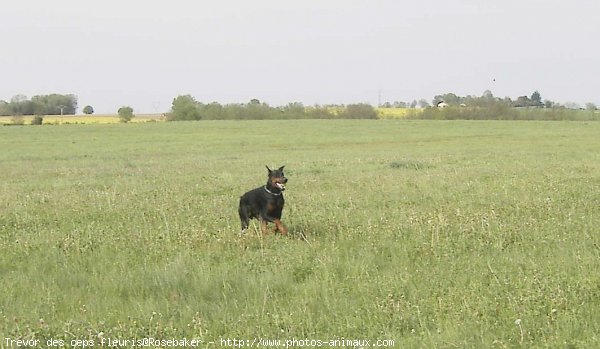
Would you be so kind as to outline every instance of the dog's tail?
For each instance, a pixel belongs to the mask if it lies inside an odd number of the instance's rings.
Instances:
[[[243,233],[248,229],[250,219],[250,215],[248,211],[248,204],[243,195],[240,199],[239,207],[238,211],[241,223],[242,234]]]

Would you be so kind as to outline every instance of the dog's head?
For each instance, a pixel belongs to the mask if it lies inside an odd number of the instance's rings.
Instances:
[[[267,165],[266,167],[268,171],[268,181],[267,185],[273,188],[276,188],[282,191],[285,190],[285,184],[286,184],[288,180],[285,176],[283,170],[285,166],[281,166],[281,167],[275,170],[271,170]]]

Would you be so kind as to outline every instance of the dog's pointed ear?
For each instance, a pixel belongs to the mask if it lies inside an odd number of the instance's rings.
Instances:
[[[283,166],[282,166],[277,170],[282,171],[283,171],[283,170],[285,166],[284,164]]]
[[[269,174],[273,171],[267,166],[269,165],[265,165],[269,173]]]

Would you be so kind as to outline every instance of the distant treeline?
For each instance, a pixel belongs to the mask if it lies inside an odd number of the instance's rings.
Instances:
[[[543,101],[538,91],[534,92],[531,97],[521,96],[516,100],[494,97],[490,91],[485,91],[481,97],[474,96],[460,97],[452,93],[433,97],[433,106],[425,102],[420,102],[421,108],[403,108],[402,118],[413,119],[455,120],[459,119],[466,120],[600,120],[600,116],[595,105],[588,103],[585,111],[574,109],[549,101]],[[177,96],[173,101],[172,108],[166,115],[167,121],[190,120],[241,120],[264,119],[376,119],[381,116],[374,107],[365,103],[345,105],[305,106],[301,103],[290,103],[284,106],[274,107],[255,99],[245,104],[230,104],[222,105],[215,102],[206,104],[198,101],[190,95]],[[394,108],[387,103],[378,109]]]
[[[408,111],[405,118],[414,119],[455,120],[575,120],[600,120],[600,116],[594,103],[586,103],[586,111],[575,105],[563,105],[547,100],[542,100],[540,93],[536,90],[530,97],[520,96],[515,101],[508,97],[502,98],[495,97],[490,91],[485,91],[481,97],[469,96],[461,97],[451,93],[435,96],[433,102],[435,107],[428,107],[418,112]]]
[[[556,120],[585,121],[600,120],[600,112],[592,110],[585,110],[561,108],[513,108],[501,105],[496,105],[492,106],[481,107],[473,106],[451,106],[443,108],[431,107],[423,109],[410,109],[404,115],[404,119],[435,120],[545,120],[552,121]]]
[[[290,103],[284,106],[274,107],[255,99],[246,104],[227,104],[223,105],[215,102],[206,104],[196,101],[191,95],[185,95],[174,98],[171,111],[166,116],[168,121],[193,120],[246,120],[269,119],[377,119],[377,112],[374,107],[368,104],[351,104],[343,107],[331,106],[314,106],[306,107],[301,103]]]
[[[8,102],[0,100],[0,116],[13,116],[36,115],[75,115],[77,108],[77,96],[70,94],[66,95],[56,94],[51,94],[49,95],[42,95],[34,96],[30,99],[23,95],[16,95]]]
[[[539,92],[535,91],[530,97],[521,96],[514,100],[508,97],[502,98],[495,97],[490,91],[485,91],[482,96],[469,96],[463,97],[450,93],[435,96],[430,105],[426,100],[414,101],[410,104],[405,102],[384,103],[376,109],[372,105],[365,103],[342,105],[323,105],[305,106],[301,103],[289,103],[283,106],[272,106],[255,98],[247,103],[220,104],[216,102],[208,103],[200,102],[190,95],[182,95],[173,99],[171,110],[165,114],[167,121],[190,120],[246,120],[269,119],[364,119],[391,118],[451,120],[459,119],[468,120],[600,120],[600,114],[595,104],[587,103],[584,110],[575,104],[562,105],[548,100],[543,100]],[[8,102],[0,100],[0,116],[53,115],[75,115],[77,108],[77,99],[75,95],[50,94],[34,96],[30,99],[22,95],[15,96]],[[87,105],[83,112],[90,115],[94,109]],[[418,104],[421,108],[415,108]]]

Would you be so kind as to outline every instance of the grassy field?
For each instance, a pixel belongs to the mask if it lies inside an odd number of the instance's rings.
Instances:
[[[17,346],[7,339],[40,339],[42,348],[49,339],[63,340],[68,348],[83,340],[98,347],[103,339],[182,338],[202,340],[202,348],[235,347],[220,340],[309,340],[362,339],[399,348],[588,348],[600,346],[600,122],[574,122],[335,120],[292,121],[218,121],[42,127],[0,127],[0,332],[3,348]],[[240,194],[267,181],[265,165],[278,166],[285,164],[289,180],[283,220],[291,236],[258,236],[255,229],[240,237],[237,205]]]

